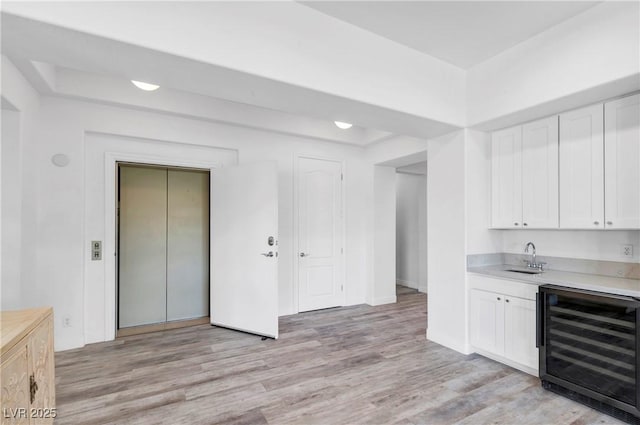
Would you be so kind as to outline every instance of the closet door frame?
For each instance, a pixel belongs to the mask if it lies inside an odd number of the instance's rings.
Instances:
[[[117,201],[120,210],[116,215],[116,324],[118,337],[202,324],[209,322],[209,282],[210,278],[208,274],[210,231],[209,227],[210,215],[210,192],[209,183],[211,174],[209,170],[200,168],[168,166],[152,164],[126,162],[118,161],[117,166],[118,170],[116,174],[117,182]],[[166,208],[164,212],[165,226],[165,272],[164,281],[165,315],[164,320],[151,322],[147,324],[131,325],[123,327],[121,322],[122,306],[121,292],[122,264],[122,208],[122,175],[123,169],[155,170],[165,173],[165,186]],[[204,281],[207,288],[207,294],[201,299],[206,300],[206,304],[203,308],[203,315],[187,315],[183,317],[171,317],[176,315],[176,309],[179,303],[172,306],[172,300],[180,301],[170,295],[172,287],[172,275],[175,275],[175,266],[169,257],[172,251],[171,240],[172,233],[171,218],[172,214],[171,203],[172,198],[171,181],[172,172],[195,174],[202,176],[206,182],[204,196],[206,193],[207,203],[202,205],[206,210],[207,217],[202,217],[205,231],[203,237],[206,241],[206,251],[204,258],[207,264]],[[177,250],[179,252],[180,245]]]
[[[105,271],[104,316],[104,330],[105,340],[112,340],[116,338],[117,328],[117,283],[116,242],[117,192],[118,188],[117,173],[118,162],[123,162],[160,166],[208,170],[212,173],[223,165],[217,161],[202,161],[183,159],[167,156],[160,156],[121,152],[106,152],[104,157],[105,187],[105,234],[102,249],[103,264],[95,264],[96,267],[103,266]]]

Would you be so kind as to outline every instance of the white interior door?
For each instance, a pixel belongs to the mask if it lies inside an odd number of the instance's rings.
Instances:
[[[274,161],[250,164],[213,170],[211,174],[210,196],[211,210],[211,255],[210,318],[213,325],[225,327],[274,338],[278,338],[278,307],[277,246],[278,214],[277,165]],[[274,244],[268,244],[271,236]]]
[[[342,166],[340,162],[306,158],[300,158],[298,165],[298,248],[299,312],[338,306],[343,304],[342,259],[343,255],[342,238],[343,231],[342,216]]]

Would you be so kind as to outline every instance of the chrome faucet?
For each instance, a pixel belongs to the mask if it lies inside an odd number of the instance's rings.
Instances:
[[[524,260],[523,261],[527,262],[527,267],[530,268],[537,269],[541,271],[543,271],[543,266],[547,263],[543,262],[537,263],[536,260],[536,249],[535,245],[531,242],[528,242],[525,247],[525,253],[529,253],[529,247],[533,248],[532,249],[531,260],[532,261]]]

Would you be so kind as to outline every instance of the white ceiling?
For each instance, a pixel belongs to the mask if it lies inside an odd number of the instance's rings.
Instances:
[[[69,12],[69,8],[74,2],[54,4],[56,9],[65,3],[71,18],[63,24],[50,23],[40,16],[49,6],[45,3],[3,3],[2,18],[2,54],[8,56],[34,85],[43,78],[34,63],[46,64],[51,69],[76,70],[83,74],[93,74],[97,77],[119,78],[128,85],[129,79],[158,83],[164,91],[169,89],[266,109],[269,116],[273,110],[308,119],[322,120],[332,130],[322,131],[323,137],[337,142],[363,145],[387,137],[389,133],[406,134],[426,138],[435,137],[458,129],[458,125],[403,111],[399,108],[389,108],[379,102],[367,102],[343,95],[291,83],[284,79],[269,78],[203,60],[196,60],[189,54],[176,54],[157,49],[144,47],[135,40],[122,41],[116,37],[124,24],[109,18],[114,36],[103,36],[75,29],[75,21],[84,15]],[[333,120],[350,122],[361,129],[358,140],[344,135],[337,136]],[[98,13],[89,6],[95,4],[104,7],[114,5],[113,16],[122,17],[129,2],[84,3],[84,12]],[[274,2],[273,5],[289,5],[294,9],[332,21],[329,17],[293,2]],[[241,52],[245,57],[256,44],[254,37],[267,30],[258,28],[249,38],[250,47]],[[186,2],[185,13],[194,15],[201,10],[200,3]],[[48,95],[69,96],[54,82],[48,90]],[[268,67],[283,61],[264,61],[257,56],[254,61]],[[342,74],[326,73],[331,79],[329,83],[345,79]],[[96,93],[86,90],[75,97],[90,98]],[[238,11],[224,2],[218,10]],[[234,45],[233,40],[218,40],[219,46]],[[179,3],[167,2],[164,7],[168,9]],[[15,14],[7,10],[8,4],[20,13]],[[196,40],[207,39],[186,34]],[[39,7],[22,9],[23,5]],[[106,99],[92,97],[102,103]],[[212,46],[208,41],[199,45]],[[213,4],[205,3],[205,10]],[[40,19],[31,19],[31,13]],[[239,18],[239,24],[247,24]],[[404,82],[392,83],[401,86]]]
[[[466,68],[575,15],[599,3],[582,1],[540,2],[325,1],[303,2],[251,2],[155,2],[154,22],[140,25],[140,14],[146,17],[147,9],[136,2],[56,3],[3,2],[2,16],[2,50],[41,93],[161,110],[168,104],[175,105],[187,95],[197,96],[191,103],[203,106],[191,114],[203,119],[235,121],[236,116],[258,115],[271,130],[362,146],[386,138],[391,134],[404,134],[427,139],[455,130],[464,123],[454,114],[433,116],[433,111],[462,109],[464,97],[454,88],[463,86],[465,72],[454,66]],[[344,81],[361,81],[377,67],[390,66],[381,75],[400,75],[408,78],[371,79],[363,85],[366,96],[349,96],[341,90]],[[141,98],[140,93],[132,94],[131,78],[160,84],[168,99],[159,100],[163,95]],[[175,50],[166,49],[155,35],[167,33],[159,16],[165,16],[170,33],[183,34],[187,48],[177,42]],[[204,52],[218,52],[221,58],[251,58],[250,64],[259,65],[259,72],[237,66],[233,61],[221,63],[218,56],[199,56],[189,48],[196,45]],[[429,80],[434,76],[446,73],[449,77],[441,94],[429,86],[416,87],[414,80]],[[331,122],[336,119],[355,123],[358,128],[349,133],[339,133]],[[285,78],[309,73],[313,67],[311,84]],[[436,105],[432,110],[407,108],[410,103]],[[268,73],[272,68],[292,70],[289,74]],[[334,67],[350,59],[359,65]],[[414,159],[394,166],[414,163],[422,159]],[[96,23],[109,22],[97,31]],[[220,22],[231,21],[230,30]],[[174,19],[179,10],[183,19]],[[373,61],[362,64],[362,57]],[[322,66],[301,66],[316,63]]]
[[[600,3],[595,1],[392,1],[302,1],[301,3],[323,13],[462,68],[467,69],[547,29]]]

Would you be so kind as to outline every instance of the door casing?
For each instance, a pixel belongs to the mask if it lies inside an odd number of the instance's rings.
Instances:
[[[198,325],[202,318],[207,318],[209,316],[180,318],[170,318],[167,304],[167,316],[165,321],[138,325],[122,328],[119,323],[120,319],[120,306],[121,300],[119,299],[120,283],[119,278],[121,270],[120,265],[121,251],[120,253],[121,223],[120,216],[117,211],[121,190],[120,172],[116,170],[116,244],[115,248],[116,266],[116,336],[123,336],[156,331],[162,329],[169,329],[180,327],[181,321],[186,327],[189,323]],[[207,185],[210,178],[210,171],[206,169],[187,167],[170,166],[144,163],[136,163],[117,161],[116,168],[127,167],[157,169],[168,172],[173,170],[178,171],[188,171],[206,174],[207,178]],[[210,244],[210,232],[208,228],[210,211],[210,188],[207,196],[209,200],[207,207],[208,212],[206,221],[207,225],[206,239]],[[168,296],[169,284],[169,269],[168,256],[169,244],[166,248],[167,252],[166,274],[165,277],[167,285],[167,290],[166,295]],[[167,226],[167,245],[169,235]],[[168,220],[169,211],[168,210],[166,219]],[[205,256],[208,260],[209,255]]]
[[[112,340],[116,338],[117,324],[117,287],[116,238],[117,190],[118,186],[117,175],[117,162],[125,162],[170,167],[180,167],[207,170],[211,173],[221,166],[219,162],[183,160],[172,157],[119,152],[105,152],[105,169],[105,240],[103,244],[103,256],[105,275],[104,309],[105,321],[105,340]]]

